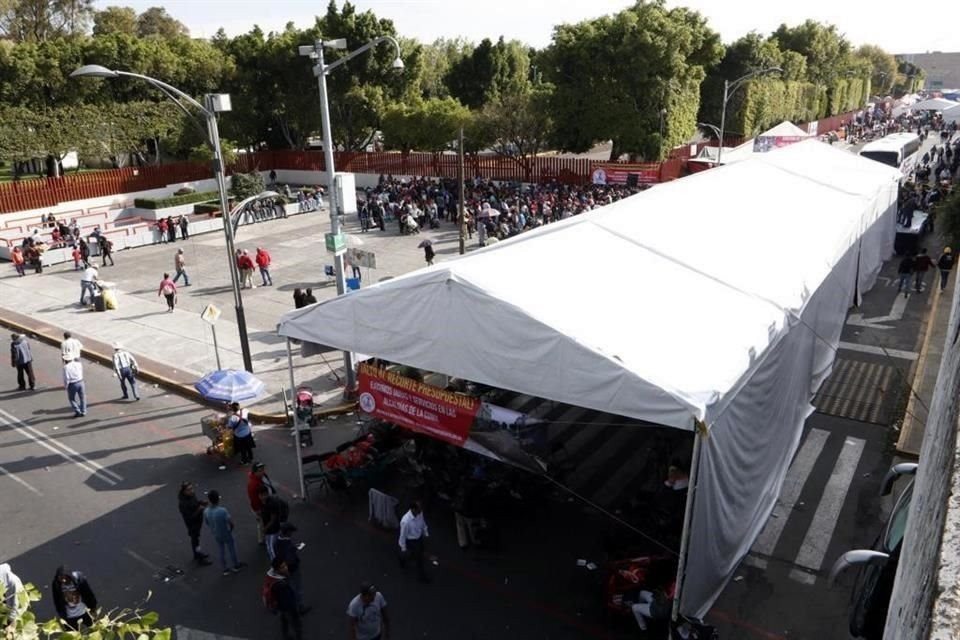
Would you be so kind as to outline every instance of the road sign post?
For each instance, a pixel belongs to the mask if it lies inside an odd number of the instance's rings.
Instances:
[[[220,318],[221,312],[219,308],[212,304],[208,304],[201,314],[201,319],[205,322],[210,325],[212,332],[217,368],[217,370],[222,370],[215,326],[216,321]]]

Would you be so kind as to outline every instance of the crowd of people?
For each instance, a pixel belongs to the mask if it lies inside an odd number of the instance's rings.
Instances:
[[[464,195],[464,221],[469,239],[476,235],[479,247],[508,238],[528,230],[586,212],[634,194],[644,188],[621,185],[570,185],[554,182],[541,185],[496,182],[478,177],[468,183]],[[358,205],[362,233],[376,227],[385,232],[387,222],[396,222],[400,234],[418,233],[423,228],[439,228],[443,221],[459,224],[457,181],[419,178],[404,181],[381,175],[377,187],[367,189]]]

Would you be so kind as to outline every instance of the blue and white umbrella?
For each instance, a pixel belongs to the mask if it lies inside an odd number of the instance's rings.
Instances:
[[[260,395],[265,387],[263,382],[245,370],[238,370],[229,369],[210,372],[194,385],[198,392],[206,399],[227,402],[238,402],[251,399]]]

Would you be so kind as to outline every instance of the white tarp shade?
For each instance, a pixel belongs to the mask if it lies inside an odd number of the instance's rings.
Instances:
[[[814,388],[827,376],[859,272],[860,291],[867,291],[891,249],[899,171],[810,140],[659,186],[596,211],[547,226],[462,257],[284,315],[279,328],[280,335],[373,354],[389,360],[559,401],[689,430],[698,418],[712,427],[703,447],[703,482],[698,483],[681,612],[699,617],[706,613],[769,516],[798,441]]]
[[[942,115],[944,121],[948,123],[953,122],[960,120],[960,104],[956,105],[943,110]]]
[[[754,146],[755,138],[751,138],[742,144],[732,148],[725,148],[721,157],[722,164],[726,165],[749,159],[755,155]],[[787,121],[785,121],[758,135],[757,137],[793,137],[797,136],[806,137],[810,137],[808,132]],[[712,147],[713,151],[711,161],[716,163],[716,149]]]
[[[958,105],[959,103],[941,98],[931,98],[933,99],[924,100],[911,105],[909,107],[911,111],[922,111],[926,110],[941,111]]]

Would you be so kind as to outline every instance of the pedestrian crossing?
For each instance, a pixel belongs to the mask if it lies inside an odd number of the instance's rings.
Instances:
[[[831,415],[877,424],[888,425],[892,422],[891,415],[896,406],[902,378],[894,366],[838,357],[831,375],[815,396],[813,403],[819,412]]]

